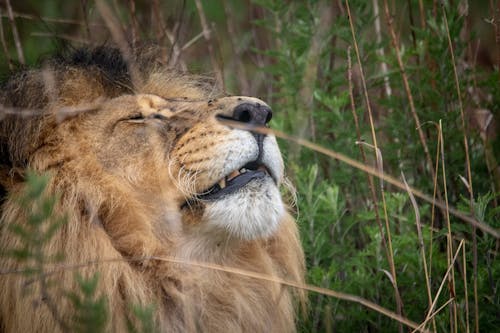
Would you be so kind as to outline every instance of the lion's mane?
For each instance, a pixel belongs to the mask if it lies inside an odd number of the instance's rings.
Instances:
[[[55,195],[59,198],[54,209],[54,216],[66,216],[67,221],[44,247],[44,255],[48,257],[62,253],[64,257],[62,268],[50,269],[52,263],[47,263],[47,276],[38,276],[35,280],[18,273],[24,269],[26,264],[8,256],[0,256],[0,332],[61,332],[74,318],[75,310],[66,293],[78,291],[75,273],[88,277],[98,273],[97,295],[105,295],[108,318],[106,331],[125,331],[128,325],[137,325],[137,319],[132,310],[134,306],[152,306],[154,323],[161,331],[254,332],[294,331],[294,296],[304,296],[277,283],[182,263],[159,260],[130,260],[147,257],[169,257],[171,248],[183,234],[177,231],[162,236],[162,243],[156,238],[154,225],[159,219],[156,212],[143,205],[128,189],[114,179],[106,176],[93,159],[74,159],[70,156],[85,156],[85,149],[60,155],[60,142],[47,140],[65,116],[64,109],[77,118],[79,112],[91,112],[96,101],[108,100],[121,95],[144,93],[170,98],[210,99],[220,95],[211,81],[201,77],[185,76],[164,68],[154,57],[155,51],[146,49],[134,56],[134,69],[139,74],[132,79],[130,66],[116,49],[99,48],[88,51],[78,51],[69,56],[59,56],[47,62],[39,69],[27,70],[14,75],[2,85],[0,101],[4,111],[0,123],[0,174],[2,194],[2,218],[0,226],[0,250],[4,252],[21,246],[21,240],[11,231],[13,225],[26,225],[30,209],[20,207],[18,198],[25,188],[25,177],[28,170],[49,174],[50,178],[45,195]],[[231,253],[217,260],[216,264],[260,273],[297,282],[303,282],[303,256],[294,220],[286,213],[277,233],[269,239],[241,242]],[[171,207],[172,221],[177,218],[176,207]],[[44,287],[39,280],[44,278],[50,285]],[[163,195],[168,199],[168,188]]]

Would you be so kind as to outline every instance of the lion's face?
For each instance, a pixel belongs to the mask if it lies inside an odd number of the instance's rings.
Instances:
[[[276,231],[280,220],[285,211],[278,188],[283,175],[283,162],[274,136],[259,134],[242,129],[233,128],[220,122],[220,118],[229,119],[250,125],[265,126],[271,117],[271,109],[263,102],[255,98],[245,97],[226,97],[214,100],[164,99],[155,95],[132,95],[115,98],[107,102],[97,111],[84,116],[78,121],[84,143],[77,142],[77,147],[87,146],[106,172],[129,184],[134,194],[143,198],[154,209],[168,208],[170,215],[175,208],[181,218],[184,232],[213,233],[247,240],[270,236]]]

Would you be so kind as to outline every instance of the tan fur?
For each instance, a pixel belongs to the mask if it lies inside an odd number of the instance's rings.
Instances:
[[[44,249],[45,256],[64,253],[64,264],[71,265],[109,259],[123,260],[86,265],[76,270],[87,277],[99,272],[98,295],[106,295],[109,318],[107,331],[126,332],[127,321],[136,322],[131,305],[155,305],[154,322],[162,332],[290,332],[295,330],[294,296],[304,297],[301,293],[275,283],[204,268],[155,260],[131,261],[126,259],[153,256],[160,256],[211,263],[253,271],[298,282],[303,282],[303,255],[294,220],[286,213],[274,235],[266,239],[244,240],[204,233],[202,217],[203,206],[180,209],[185,199],[215,182],[209,171],[217,167],[216,147],[225,141],[232,129],[217,122],[215,114],[230,114],[242,98],[217,96],[203,80],[183,76],[150,66],[137,66],[143,71],[141,84],[115,82],[106,77],[98,66],[85,67],[54,63],[42,70],[33,70],[10,80],[1,98],[2,105],[39,111],[27,117],[8,116],[0,122],[0,138],[3,160],[1,182],[7,193],[2,209],[0,232],[0,249],[4,250],[19,247],[21,241],[9,229],[9,225],[26,223],[26,213],[15,200],[24,188],[23,179],[28,168],[51,176],[46,194],[58,194],[60,198],[55,210],[58,216],[67,214],[68,220]],[[49,302],[55,303],[58,315],[68,324],[75,312],[64,293],[76,290],[75,269],[56,270],[46,281],[56,283],[49,287],[49,299],[43,299],[38,282],[19,274],[1,274],[0,279],[0,332],[59,332],[61,328],[49,310]],[[22,270],[26,264],[0,256],[0,270],[4,272]],[[87,104],[91,111],[71,113],[59,122],[61,112]],[[148,120],[124,120],[138,111]],[[146,118],[159,113],[167,120]]]

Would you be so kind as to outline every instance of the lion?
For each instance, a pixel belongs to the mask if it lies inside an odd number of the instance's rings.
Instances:
[[[34,281],[16,273],[24,270],[23,263],[11,257],[0,256],[0,332],[57,332],[70,330],[76,309],[66,295],[79,290],[75,270],[86,278],[98,273],[97,294],[106,297],[105,307],[108,319],[104,330],[121,332],[138,323],[133,306],[151,307],[154,326],[161,332],[295,332],[297,306],[304,298],[303,292],[282,285],[272,279],[290,280],[300,284],[304,279],[304,258],[296,223],[283,202],[279,188],[284,178],[284,165],[275,137],[253,131],[249,127],[267,126],[272,116],[271,107],[257,98],[224,94],[217,90],[213,82],[202,77],[183,74],[164,68],[148,48],[124,58],[119,50],[111,47],[99,47],[52,58],[38,69],[30,69],[14,75],[3,84],[0,100],[4,110],[0,124],[2,215],[0,230],[0,251],[18,248],[22,242],[10,227],[28,223],[29,210],[20,207],[18,198],[26,188],[26,176],[29,171],[50,176],[44,195],[58,196],[53,212],[67,219],[43,248],[45,256],[63,253],[63,262]],[[266,279],[214,268],[209,265],[253,272],[270,277]],[[223,120],[230,120],[248,128],[233,127]]]

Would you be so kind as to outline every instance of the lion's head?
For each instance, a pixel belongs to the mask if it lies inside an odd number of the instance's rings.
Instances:
[[[207,331],[224,330],[263,331],[289,330],[293,328],[293,310],[290,292],[273,283],[242,276],[189,266],[189,261],[201,261],[260,272],[271,276],[302,281],[303,260],[295,224],[286,211],[278,189],[283,177],[283,163],[275,137],[232,126],[220,120],[228,120],[250,126],[266,126],[273,113],[265,102],[252,97],[228,96],[214,92],[213,85],[200,78],[181,75],[163,69],[153,62],[150,54],[137,56],[135,64],[141,76],[131,79],[130,67],[116,50],[101,48],[93,51],[80,51],[70,57],[58,58],[42,69],[20,73],[5,84],[1,102],[8,113],[1,122],[2,180],[5,195],[0,241],[4,250],[19,245],[19,240],[4,226],[25,221],[27,212],[16,206],[15,196],[23,190],[23,178],[28,168],[51,176],[49,191],[60,196],[57,211],[68,214],[69,220],[46,248],[48,252],[63,251],[67,263],[114,258],[168,257],[185,260],[188,264],[182,265],[161,261],[141,260],[86,267],[84,272],[101,272],[100,289],[117,308],[111,311],[110,328],[117,330],[130,320],[127,303],[156,303],[155,323],[164,331],[192,329]],[[19,299],[19,277],[6,276],[0,296],[0,323],[6,331],[47,330],[60,327],[49,306],[33,306],[32,300]],[[75,289],[72,276],[63,271],[61,289]],[[2,260],[2,269],[19,269],[21,264],[11,259]],[[71,306],[60,306],[61,317],[70,320]],[[47,320],[44,324],[26,320],[23,313]]]

